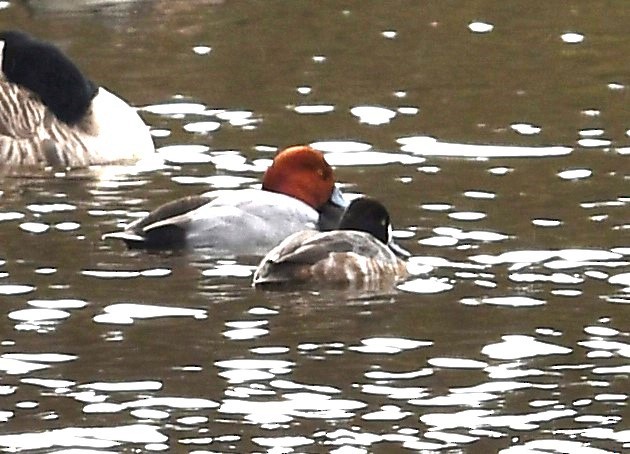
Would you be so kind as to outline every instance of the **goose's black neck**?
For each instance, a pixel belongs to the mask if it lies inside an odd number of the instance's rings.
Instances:
[[[62,121],[69,124],[76,124],[84,117],[90,107],[92,99],[96,96],[98,88],[95,84],[82,74],[78,68],[63,52],[53,45],[32,37],[24,32],[12,30],[0,32],[0,40],[4,41],[4,46],[2,58],[2,70],[7,80],[26,88],[36,94],[47,107]]]

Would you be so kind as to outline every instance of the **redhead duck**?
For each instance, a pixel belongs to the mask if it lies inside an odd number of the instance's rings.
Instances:
[[[51,167],[55,169],[79,168],[94,165],[131,163],[154,152],[154,146],[149,130],[135,110],[120,98],[86,78],[69,58],[53,45],[36,39],[21,31],[3,31],[0,35],[0,168],[42,168]]]
[[[309,230],[298,232],[288,237],[275,247],[263,258],[254,274],[253,286],[276,286],[286,284],[310,285],[355,286],[366,288],[381,288],[385,285],[392,285],[408,275],[405,262],[398,256],[409,256],[408,252],[396,245],[391,238],[390,217],[385,207],[375,199],[364,197],[353,200],[344,214],[337,229],[325,232]]]
[[[190,247],[205,249],[206,255],[216,256],[263,255],[272,247],[292,233],[306,229],[325,230],[337,225],[346,204],[340,192],[335,185],[333,170],[324,158],[322,153],[308,146],[294,146],[278,152],[263,177],[262,189],[246,189],[231,191],[222,191],[214,198],[205,195],[191,196],[169,202],[157,208],[145,217],[131,223],[123,231],[105,234],[104,238],[122,239],[130,248],[169,249]]]

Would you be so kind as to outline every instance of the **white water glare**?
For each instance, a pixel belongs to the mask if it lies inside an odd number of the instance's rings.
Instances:
[[[463,144],[442,142],[432,137],[426,136],[412,136],[396,139],[401,146],[401,151],[424,156],[445,156],[460,157],[483,158],[503,158],[536,157],[561,156],[567,155],[572,152],[572,148],[561,146],[540,146],[534,147],[520,146]]]

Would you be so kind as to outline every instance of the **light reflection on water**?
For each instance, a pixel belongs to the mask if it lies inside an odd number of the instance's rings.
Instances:
[[[168,321],[172,332],[216,330],[234,353],[214,362],[164,362],[169,372],[160,380],[157,375],[136,372],[125,380],[75,381],[72,374],[46,378],[45,372],[65,362],[86,363],[90,354],[65,354],[42,350],[36,353],[20,351],[20,343],[9,345],[11,352],[0,355],[0,367],[7,375],[21,378],[4,392],[17,401],[0,415],[8,424],[25,412],[38,412],[44,401],[53,409],[58,398],[73,400],[86,418],[119,415],[129,424],[21,432],[0,436],[0,444],[8,449],[31,450],[67,446],[102,450],[131,445],[159,451],[174,443],[215,449],[244,442],[240,435],[232,435],[241,421],[263,430],[250,441],[260,449],[298,449],[314,445],[373,449],[384,444],[414,450],[462,449],[483,439],[508,440],[515,433],[535,433],[545,427],[567,424],[584,442],[548,440],[550,449],[578,448],[602,440],[622,445],[627,442],[625,432],[609,428],[622,420],[607,413],[612,405],[622,409],[628,399],[625,391],[609,392],[615,378],[628,374],[628,331],[603,319],[592,319],[576,342],[567,340],[561,325],[549,320],[552,329],[539,329],[513,334],[508,328],[478,343],[477,352],[454,350],[434,331],[421,339],[409,337],[338,337],[328,329],[326,342],[305,343],[315,332],[304,326],[295,337],[278,337],[278,317],[287,317],[285,295],[270,296],[265,306],[251,307],[237,318],[211,320],[217,315],[199,299],[192,306],[183,300],[157,304],[134,292],[136,299],[118,299],[115,289],[130,281],[155,282],[162,290],[177,284],[176,256],[150,256],[118,250],[121,256],[107,262],[78,267],[77,275],[94,285],[112,289],[108,302],[100,308],[85,293],[79,298],[43,298],[43,285],[5,284],[1,289],[6,298],[29,297],[24,303],[13,302],[7,317],[16,333],[34,330],[44,336],[53,334],[86,310],[93,322],[122,330],[102,338],[108,342],[128,344],[132,326],[142,322],[149,331],[157,320]],[[588,291],[587,281],[606,282],[610,287],[600,298],[616,298],[617,290],[629,287],[627,248],[599,249],[572,249],[498,250],[496,254],[477,253],[484,245],[509,243],[509,235],[481,230],[435,227],[433,234],[454,239],[450,247],[476,245],[457,261],[436,255],[411,257],[410,264],[422,268],[419,275],[398,287],[404,294],[441,295],[466,307],[492,306],[515,311],[557,303],[552,292],[568,286],[579,290],[573,299]],[[233,261],[204,262],[196,262],[197,280],[203,279],[204,294],[215,301],[222,285],[227,299],[249,301],[249,287],[253,266]],[[187,388],[183,396],[171,390],[169,375],[178,370],[185,375],[203,373],[205,380],[222,380],[223,386],[212,385],[210,394]],[[318,361],[318,368],[336,367],[338,357],[360,366],[341,375],[325,374],[307,381],[296,379],[306,362]],[[42,218],[76,216],[76,204],[42,202],[26,208]],[[561,399],[562,381],[577,372],[588,377],[575,397]],[[380,312],[378,302],[353,297],[341,306],[361,308],[368,313]],[[120,193],[102,208],[104,217],[130,216],[114,208],[129,195]],[[517,392],[532,395],[529,405],[512,413],[506,405]],[[494,201],[501,191],[469,191],[464,198]],[[310,432],[299,429],[298,421],[327,421],[329,428]],[[515,286],[549,286],[549,294],[536,288],[531,297]],[[39,425],[62,416],[54,411],[37,415]],[[468,282],[479,288],[495,290],[480,297],[469,289]],[[119,267],[127,257],[140,260],[145,265]],[[75,235],[90,236],[87,223],[81,222]],[[337,426],[358,418],[363,422],[346,430]],[[416,233],[402,229],[402,241],[413,241]],[[9,259],[5,265],[9,282],[16,263]],[[520,441],[515,439],[504,452],[518,452]],[[29,232],[42,238],[56,234],[51,230]],[[8,225],[24,230],[20,219],[7,220]],[[309,307],[308,296],[300,296],[301,304],[308,315]],[[21,396],[30,385],[29,391],[31,406]],[[192,324],[180,325],[179,318],[193,318]],[[219,422],[226,432],[207,429]],[[521,449],[544,445],[527,441]],[[63,267],[53,261],[54,275]],[[388,357],[410,357],[393,363]],[[347,297],[335,294],[336,305]],[[377,424],[378,431],[369,430],[367,424]],[[184,432],[171,432],[174,425]]]
[[[427,4],[411,19],[407,11],[373,11],[386,22],[374,23],[353,6],[341,12],[327,4],[294,20],[301,21],[314,14],[336,40],[315,45],[308,33],[287,49],[285,39],[247,30],[239,5],[204,2],[130,2],[116,14],[152,39],[149,53],[139,36],[97,31],[105,41],[119,39],[147,65],[120,81],[120,55],[102,54],[80,23],[94,26],[91,15],[25,17],[19,2],[0,2],[0,19],[54,32],[61,25],[86,38],[87,51],[77,44],[71,51],[93,63],[94,78],[108,78],[137,105],[151,127],[161,162],[134,169],[99,169],[97,181],[72,175],[4,181],[0,195],[0,295],[2,302],[0,349],[0,448],[15,451],[72,450],[99,452],[182,450],[241,452],[388,452],[394,450],[458,452],[479,449],[495,452],[618,452],[630,445],[627,417],[630,346],[625,306],[630,302],[630,250],[627,243],[627,118],[619,104],[627,85],[622,68],[604,70],[598,52],[613,63],[626,57],[606,55],[596,36],[623,39],[627,23],[601,31],[552,23],[521,28],[499,3],[489,1],[488,14]],[[181,195],[256,187],[276,148],[299,142],[310,143],[325,153],[347,193],[380,196],[392,212],[398,241],[414,253],[408,262],[413,275],[391,292],[325,291],[258,292],[249,286],[255,262],[206,259],[202,253],[143,253],[101,240],[101,235],[137,218],[158,204]],[[524,62],[568,61],[574,56],[589,61],[576,85],[567,87],[566,79],[534,69],[522,75],[508,72]],[[255,16],[268,34],[281,29],[273,18],[296,13],[267,6]],[[538,29],[545,33],[540,56],[513,57]],[[341,46],[336,33],[352,28],[361,39]],[[484,75],[510,73],[507,80],[480,79],[479,67]],[[154,65],[162,50],[178,61]],[[181,32],[153,26],[158,19]],[[256,47],[239,40],[256,35]],[[290,63],[279,68],[277,57]]]

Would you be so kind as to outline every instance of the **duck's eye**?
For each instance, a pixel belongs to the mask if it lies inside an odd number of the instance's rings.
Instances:
[[[317,169],[317,173],[321,179],[327,180],[331,178],[332,176],[332,170],[329,168],[321,168],[321,167]]]

